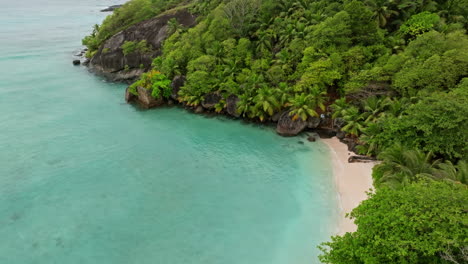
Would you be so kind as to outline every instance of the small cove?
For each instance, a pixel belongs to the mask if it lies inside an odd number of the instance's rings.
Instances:
[[[270,128],[222,118],[194,115],[178,108],[164,108],[144,112],[123,102],[124,85],[107,82],[89,73],[84,67],[72,67],[72,55],[78,51],[80,39],[89,32],[93,24],[101,22],[106,14],[98,11],[120,1],[97,1],[29,0],[25,2],[7,2],[0,11],[0,69],[4,74],[0,80],[0,235],[0,263],[114,263],[234,263],[260,264],[317,263],[317,244],[328,239],[335,231],[338,206],[328,147],[320,142],[310,143],[302,138],[281,138]]]

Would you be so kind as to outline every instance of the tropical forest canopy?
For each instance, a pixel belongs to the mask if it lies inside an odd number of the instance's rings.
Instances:
[[[226,99],[232,95],[240,99],[236,109],[243,117],[264,122],[286,110],[296,119],[306,120],[330,109],[334,119],[343,123],[341,130],[357,142],[360,153],[379,157],[382,161],[374,170],[374,182],[377,190],[351,214],[358,226],[357,232],[333,239],[322,246],[323,254],[320,258],[326,263],[460,263],[468,260],[467,214],[468,104],[468,0],[217,0],[173,1],[153,0],[132,0],[112,14],[83,41],[89,48],[90,56],[108,38],[122,29],[173,8],[187,8],[199,17],[197,25],[189,29],[181,27],[176,21],[170,21],[168,27],[171,35],[164,43],[161,56],[153,59],[154,70],[146,74],[135,84],[151,90],[154,97],[170,96],[168,85],[173,77],[183,75],[188,80],[179,93],[179,99],[183,104],[197,106],[209,94],[218,92],[223,98],[215,107],[220,113],[226,106]]]

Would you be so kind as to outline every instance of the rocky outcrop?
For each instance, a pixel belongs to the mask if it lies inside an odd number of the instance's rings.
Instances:
[[[321,119],[318,117],[309,117],[307,121],[307,128],[313,129],[317,128],[320,124],[321,123]]]
[[[228,114],[234,117],[240,117],[240,115],[237,111],[237,105],[240,100],[237,96],[233,95],[230,95],[226,100],[226,110]]]
[[[124,5],[114,5],[110,6],[107,8],[100,10],[102,12],[111,12],[123,6]]]
[[[202,106],[206,109],[211,109],[222,100],[222,96],[217,92],[211,92],[213,93],[209,93],[204,96],[204,101],[203,99]]]
[[[138,92],[137,100],[141,105],[143,107],[147,109],[156,107],[161,105],[165,103],[164,102],[162,98],[155,98],[151,95],[151,91],[142,87],[137,87],[137,94]]]
[[[177,100],[178,98],[178,93],[180,90],[184,85],[186,80],[185,76],[175,76],[172,81],[171,84],[172,90],[171,97],[173,100]]]
[[[293,120],[293,116],[291,116],[289,111],[287,111],[282,114],[277,124],[277,126],[276,130],[279,135],[286,136],[295,136],[302,132],[305,129],[307,125],[307,121],[303,121],[303,120],[299,118],[295,120]]]
[[[127,87],[125,91],[125,101],[128,103],[133,102],[136,98],[136,96],[134,94],[130,93],[130,87]]]
[[[168,37],[168,20],[175,18],[183,27],[193,27],[196,23],[196,17],[184,9],[178,10],[171,10],[162,15],[139,23],[132,26],[125,30],[121,31],[104,42],[91,60],[89,65],[92,70],[105,76],[114,81],[132,80],[138,77],[151,67],[152,60],[160,54],[163,41]],[[137,51],[124,55],[123,51],[121,47],[126,41],[130,41],[137,43],[145,39],[151,51],[142,53]]]

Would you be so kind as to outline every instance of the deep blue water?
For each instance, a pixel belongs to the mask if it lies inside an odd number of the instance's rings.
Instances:
[[[217,117],[210,118],[191,114],[177,108],[171,108],[143,111],[125,103],[123,99],[124,85],[109,83],[91,74],[83,67],[72,67],[71,60],[80,47],[81,39],[95,23],[100,23],[105,15],[98,10],[121,1],[71,0],[0,0],[0,264],[72,264],[76,263],[123,264],[192,264],[303,264],[317,263],[317,244],[328,239],[336,227],[337,204],[327,146],[319,142],[311,143],[299,138],[283,138],[276,135],[273,129]]]

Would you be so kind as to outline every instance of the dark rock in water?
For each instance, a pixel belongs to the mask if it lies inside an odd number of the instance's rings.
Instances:
[[[290,116],[289,111],[283,113],[280,118],[278,122],[276,130],[279,135],[284,136],[295,136],[302,132],[306,127],[307,123],[307,122],[299,118],[295,120],[293,120],[293,116]]]
[[[204,110],[202,106],[197,106],[194,111],[195,113],[199,114],[204,112]]]
[[[102,12],[111,12],[123,6],[124,5],[114,5],[110,6],[107,8],[100,10]]]
[[[81,61],[79,60],[73,60],[73,65],[75,65],[76,66],[81,64]]]
[[[366,163],[375,161],[376,159],[372,157],[364,156],[352,156],[348,158],[348,162],[350,163],[361,162]]]
[[[239,117],[240,115],[237,111],[237,105],[240,100],[237,96],[233,95],[230,95],[226,100],[226,109],[228,114],[235,117]]]
[[[184,86],[186,80],[185,76],[175,76],[172,81],[171,85],[172,89],[171,97],[173,100],[177,100],[178,98],[178,93],[183,86]]]
[[[90,62],[90,60],[89,59],[85,59],[82,64],[85,66],[88,66]]]
[[[304,145],[304,142],[302,141],[298,141],[299,144]]]
[[[114,81],[130,80],[135,79],[143,73],[151,68],[151,64],[153,59],[161,54],[161,47],[164,40],[169,36],[168,31],[168,21],[175,18],[181,26],[188,28],[196,25],[196,17],[190,13],[187,9],[179,9],[136,24],[120,32],[106,40],[93,57],[90,63],[90,68],[96,72]],[[135,44],[143,40],[145,40],[152,51],[142,53],[137,51],[126,55],[123,54],[122,45],[127,41],[133,41]]]
[[[336,131],[331,129],[319,128],[314,131],[319,135],[320,138],[331,138],[335,136],[336,136]]]
[[[340,131],[336,133],[337,138],[341,140],[345,138],[346,134],[345,132],[341,131]]]
[[[309,117],[307,120],[307,127],[311,129],[315,129],[316,128],[320,125],[321,119],[318,117]]]
[[[316,140],[315,136],[310,136],[307,138],[309,142],[315,142]]]
[[[204,99],[202,103],[202,106],[207,109],[212,109],[217,104],[221,101],[222,97],[218,92],[211,92],[213,93],[209,93],[204,96]]]
[[[156,107],[162,105],[164,102],[162,98],[155,98],[151,95],[151,91],[142,87],[137,87],[138,97],[138,101],[144,108],[148,108],[147,109]]]
[[[125,93],[125,101],[128,103],[133,101],[137,98],[136,97],[134,94],[130,93],[129,88],[130,87],[127,87]]]

